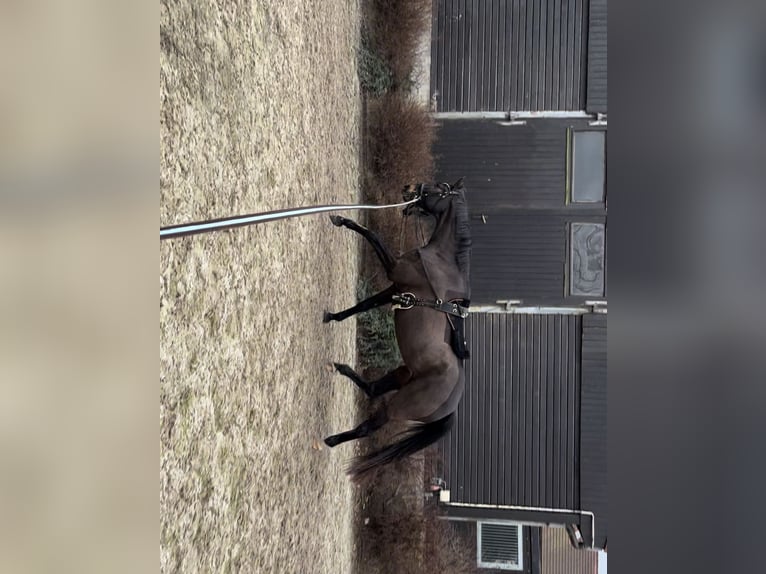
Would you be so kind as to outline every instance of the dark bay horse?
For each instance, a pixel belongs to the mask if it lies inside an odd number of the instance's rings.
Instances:
[[[455,411],[464,391],[464,372],[465,344],[462,333],[462,325],[470,301],[469,270],[471,238],[468,211],[462,178],[452,185],[444,184],[406,186],[403,194],[406,200],[419,196],[419,201],[407,207],[436,218],[433,234],[425,246],[410,251],[397,258],[382,242],[377,234],[344,217],[330,216],[334,225],[346,227],[361,234],[371,244],[384,267],[392,286],[350,308],[337,313],[325,312],[324,321],[341,321],[354,314],[393,302],[396,337],[403,364],[378,380],[366,382],[347,365],[336,364],[336,369],[359,386],[371,399],[393,391],[391,400],[353,430],[330,436],[324,441],[331,448],[343,442],[367,436],[390,421],[410,421],[412,425],[396,443],[353,460],[348,474],[356,480],[380,466],[412,454],[435,442],[451,429]]]

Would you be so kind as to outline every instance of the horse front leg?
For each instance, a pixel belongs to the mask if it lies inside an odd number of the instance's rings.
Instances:
[[[331,215],[330,219],[333,224],[338,227],[344,226],[360,234],[370,243],[383,266],[386,272],[389,274],[396,264],[396,258],[382,241],[378,234],[358,224],[352,220],[338,215]]]
[[[392,284],[390,287],[358,303],[354,306],[338,313],[333,313],[325,311],[323,317],[323,322],[327,323],[331,321],[341,321],[355,314],[369,310],[392,302],[392,297],[397,291]]]
[[[388,417],[385,408],[381,408],[371,417],[352,430],[330,436],[324,439],[325,444],[330,447],[352,440],[363,438],[367,436],[384,425],[388,421]]]

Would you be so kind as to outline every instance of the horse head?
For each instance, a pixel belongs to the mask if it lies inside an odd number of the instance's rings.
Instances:
[[[463,179],[462,177],[453,184],[446,183],[424,184],[426,183],[410,184],[404,187],[402,194],[405,201],[409,201],[418,197],[418,201],[408,206],[405,210],[405,215],[410,215],[414,210],[418,210],[422,215],[429,215],[438,216],[447,210],[452,200],[457,196],[461,195],[463,191]]]

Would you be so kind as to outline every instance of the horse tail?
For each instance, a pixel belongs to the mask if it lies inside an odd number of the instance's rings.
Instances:
[[[358,481],[377,468],[397,460],[405,458],[434,443],[452,429],[455,417],[454,412],[438,420],[428,423],[419,423],[411,429],[402,433],[402,438],[393,444],[368,454],[354,458],[348,468],[347,473],[354,481]]]

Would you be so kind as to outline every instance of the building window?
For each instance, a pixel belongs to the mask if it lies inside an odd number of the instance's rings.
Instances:
[[[573,296],[604,297],[605,224],[591,223],[572,223],[570,230],[569,271],[569,294]]]
[[[572,131],[569,164],[568,201],[575,203],[603,203],[605,194],[605,182],[606,150],[605,146],[606,132],[602,130],[594,131]]]
[[[479,568],[486,568],[518,571],[523,570],[523,556],[522,529],[520,525],[514,523],[493,521],[489,522],[481,521],[477,523],[477,564]]]

